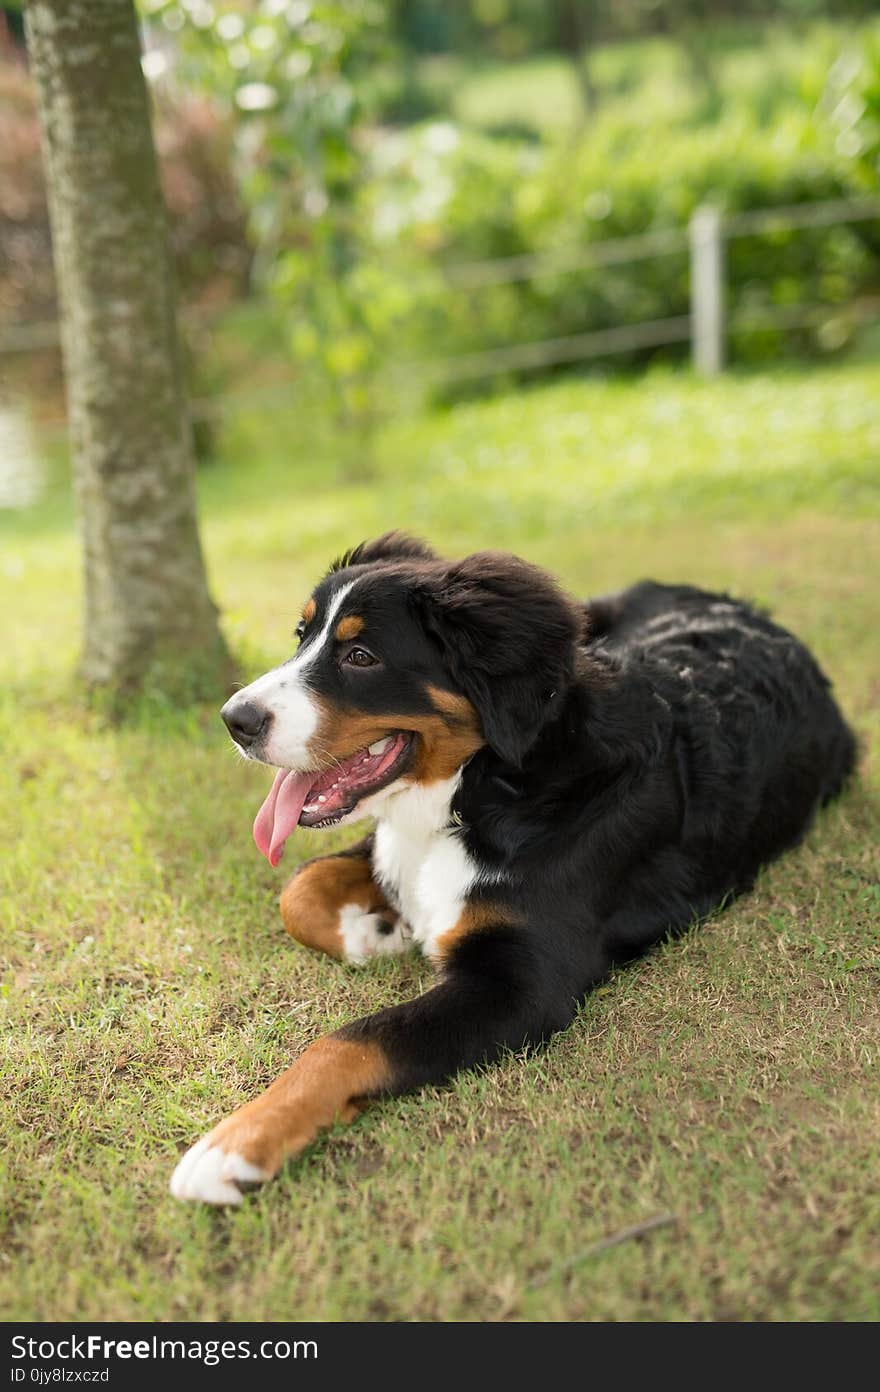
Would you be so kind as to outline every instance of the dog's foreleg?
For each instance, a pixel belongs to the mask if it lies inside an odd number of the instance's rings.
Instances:
[[[311,949],[323,952],[348,963],[360,964],[372,957],[404,952],[411,944],[409,931],[372,876],[371,859],[371,837],[346,852],[319,858],[305,864],[288,883],[281,896],[280,909],[285,928],[295,939]]]
[[[460,1070],[496,1059],[503,1051],[538,1042],[568,1023],[576,1010],[573,998],[561,1004],[542,972],[524,933],[515,928],[484,929],[459,942],[450,956],[441,984],[417,999],[364,1018],[313,1044],[266,1092],[225,1119],[182,1158],[171,1180],[174,1196],[217,1204],[240,1203],[243,1187],[272,1178],[287,1158],[300,1153],[327,1125],[352,1120],[370,1099],[406,1093],[431,1083],[441,1083]]]

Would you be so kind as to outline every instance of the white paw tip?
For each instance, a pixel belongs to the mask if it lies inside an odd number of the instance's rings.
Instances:
[[[409,933],[400,919],[390,933],[382,930],[383,916],[378,913],[365,913],[358,905],[345,905],[340,912],[339,928],[343,944],[343,960],[350,965],[362,965],[377,956],[399,954],[409,947]]]
[[[216,1205],[237,1205],[242,1202],[243,1194],[239,1184],[259,1183],[270,1177],[265,1172],[237,1153],[209,1144],[210,1137],[206,1137],[194,1145],[180,1160],[171,1177],[170,1192],[176,1199],[198,1201]]]

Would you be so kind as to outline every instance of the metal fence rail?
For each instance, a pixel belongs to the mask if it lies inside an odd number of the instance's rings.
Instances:
[[[642,348],[687,341],[691,336],[691,316],[685,315],[594,331],[587,333],[459,355],[454,358],[439,360],[428,364],[428,375],[444,381],[474,379],[499,373],[574,362]]]
[[[865,197],[857,199],[828,200],[819,202],[787,205],[772,208],[751,210],[725,216],[723,220],[724,233],[727,238],[759,234],[774,231],[821,227],[880,218],[880,197]]]
[[[688,243],[687,229],[674,228],[599,242],[582,248],[556,252],[526,254],[493,260],[462,264],[446,268],[443,273],[449,285],[456,289],[476,289],[498,284],[537,279],[542,277],[638,261],[686,250]]]

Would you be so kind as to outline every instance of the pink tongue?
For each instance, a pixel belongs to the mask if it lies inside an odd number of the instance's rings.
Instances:
[[[309,792],[316,779],[315,772],[296,773],[281,768],[277,773],[270,791],[256,817],[253,828],[253,834],[256,845],[274,868],[280,861],[285,841],[297,825]]]

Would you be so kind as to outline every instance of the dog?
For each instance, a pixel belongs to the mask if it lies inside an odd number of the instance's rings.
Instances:
[[[375,829],[354,847],[306,862],[280,895],[283,925],[298,942],[351,964],[418,946],[438,968],[438,983],[424,995],[348,1025],[311,1045],[267,1091],[226,1118],[179,1160],[170,1188],[178,1198],[233,1205],[334,1122],[351,1120],[370,1100],[409,1092],[547,1039],[570,1024],[583,997],[613,968],[748,891],[759,869],[802,838],[817,808],[836,795],[854,766],[856,743],[815,660],[798,640],[747,603],[687,586],[646,582],[581,605],[565,595],[547,573],[511,555],[485,551],[450,564],[417,540],[392,532],[347,552],[333,564],[303,608],[296,654],[234,695],[220,713],[242,754],[279,770],[254,824],[255,843],[274,868],[296,826],[333,827],[375,818]]]

